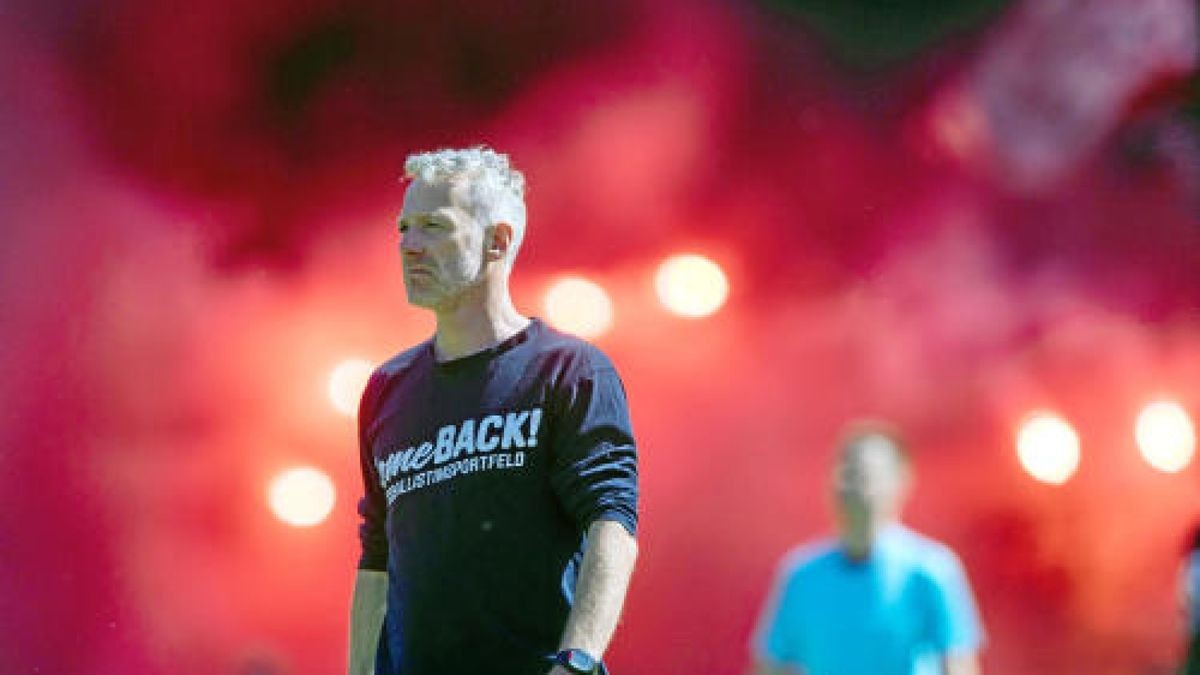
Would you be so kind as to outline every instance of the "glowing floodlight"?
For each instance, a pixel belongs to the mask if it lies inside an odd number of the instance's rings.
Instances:
[[[607,292],[598,284],[580,277],[565,277],[555,282],[545,293],[543,304],[546,318],[549,323],[562,330],[584,337],[593,338],[604,334],[611,328],[613,320],[613,305]]]
[[[1135,427],[1135,438],[1144,459],[1154,468],[1167,473],[1176,473],[1187,467],[1194,456],[1196,440],[1193,423],[1186,411],[1178,403],[1162,400],[1150,403],[1142,410],[1137,419]]]
[[[671,312],[686,317],[704,317],[713,314],[723,306],[728,295],[729,287],[726,276],[718,264],[703,256],[692,254],[681,254],[669,258],[660,265],[655,276],[655,289],[661,303]]]
[[[373,363],[360,359],[347,359],[336,366],[329,377],[328,388],[328,395],[331,403],[336,410],[344,415],[352,417],[356,415],[359,402],[363,391],[374,369]]]
[[[323,522],[331,512],[336,498],[336,491],[333,482],[326,473],[311,467],[297,467],[282,472],[272,480],[268,489],[268,503],[275,516],[284,523],[297,527],[309,527]]]
[[[1031,414],[1021,423],[1017,436],[1017,451],[1019,460],[1023,468],[1038,481],[1058,485],[1065,483],[1075,472],[1080,462],[1080,443],[1077,433],[1067,421],[1056,415],[1042,412]]]

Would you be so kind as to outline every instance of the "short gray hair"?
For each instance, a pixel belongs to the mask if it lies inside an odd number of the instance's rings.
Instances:
[[[909,454],[907,440],[897,427],[890,423],[879,419],[857,419],[848,424],[843,431],[838,445],[840,454],[843,458],[851,451],[873,447],[879,447],[890,451],[900,467],[907,470],[911,468],[911,460]]]
[[[509,157],[486,146],[477,146],[465,149],[444,149],[410,154],[405,160],[404,169],[406,178],[431,183],[450,181],[466,178],[474,216],[485,230],[500,222],[508,223],[513,229],[513,241],[507,261],[510,266],[523,240],[526,222],[526,211],[524,199],[525,179],[522,173],[512,166]]]

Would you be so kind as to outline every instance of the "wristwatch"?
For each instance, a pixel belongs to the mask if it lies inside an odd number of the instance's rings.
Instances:
[[[565,649],[549,657],[552,662],[562,666],[572,673],[591,675],[607,675],[607,671],[601,661],[582,649]]]

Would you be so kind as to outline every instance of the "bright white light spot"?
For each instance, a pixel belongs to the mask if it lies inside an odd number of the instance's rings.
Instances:
[[[670,312],[687,317],[703,317],[711,315],[721,308],[726,300],[729,288],[726,276],[718,264],[703,256],[692,254],[681,254],[669,258],[660,265],[655,276],[655,288],[660,301]]]
[[[1163,400],[1150,403],[1142,410],[1137,419],[1135,429],[1135,438],[1144,459],[1153,467],[1166,473],[1176,473],[1187,467],[1193,458],[1196,441],[1193,423],[1186,411],[1178,403]]]
[[[582,337],[590,338],[599,336],[610,330],[613,320],[613,306],[608,294],[602,287],[581,277],[564,277],[553,284],[545,293],[543,304],[547,321],[555,327]]]
[[[374,369],[373,363],[360,359],[347,359],[336,366],[329,377],[328,388],[328,395],[331,403],[336,410],[344,415],[352,417],[356,415],[359,402],[363,391]]]
[[[1070,424],[1059,416],[1049,413],[1033,413],[1022,422],[1017,435],[1017,453],[1022,467],[1038,481],[1057,485],[1064,484],[1075,472],[1080,462],[1080,444],[1078,436]]]
[[[268,503],[275,516],[284,523],[297,527],[309,527],[323,522],[331,512],[336,498],[336,491],[333,482],[326,473],[311,467],[297,467],[282,472],[271,481],[268,491]]]

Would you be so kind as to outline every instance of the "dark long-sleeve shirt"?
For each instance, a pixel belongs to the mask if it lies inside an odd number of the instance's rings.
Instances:
[[[535,675],[548,670],[542,656],[555,651],[571,605],[588,525],[599,519],[615,520],[635,534],[637,519],[637,457],[623,386],[609,359],[593,345],[553,330],[535,318],[525,330],[490,349],[452,361],[437,363],[430,341],[394,357],[375,372],[365,392],[360,411],[360,448],[365,495],[360,504],[361,569],[387,570],[389,582],[387,612],[376,667],[377,675],[455,675],[474,672]]]

